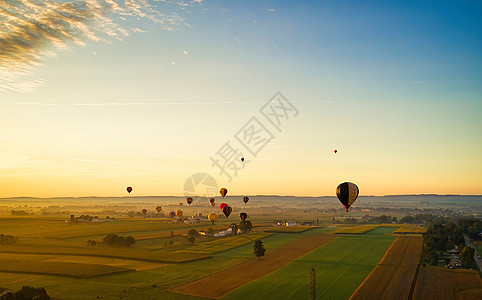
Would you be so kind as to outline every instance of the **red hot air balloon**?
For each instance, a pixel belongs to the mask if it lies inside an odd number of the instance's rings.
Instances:
[[[220,205],[220,209],[223,210],[224,207],[229,205],[225,203],[221,203]]]
[[[335,155],[337,152],[336,148],[334,151]]]
[[[210,202],[213,207],[215,206],[215,198],[210,198],[209,202]]]
[[[145,216],[147,213],[147,209],[142,209],[141,213]]]
[[[224,215],[227,217],[229,217],[229,215],[230,215],[232,211],[232,207],[231,207],[227,205],[225,206],[224,206],[222,210]]]
[[[133,188],[129,186],[129,187],[126,188],[127,192],[130,193],[132,192]]]
[[[186,200],[186,203],[187,201],[188,205],[192,205],[191,204],[193,201],[194,200],[190,197],[189,196]]]

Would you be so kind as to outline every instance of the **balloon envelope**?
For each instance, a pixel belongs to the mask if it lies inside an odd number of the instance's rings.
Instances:
[[[215,198],[210,198],[209,202],[210,202],[212,206],[215,206]]]
[[[221,211],[225,206],[227,206],[229,205],[225,203],[221,203],[220,206]]]
[[[339,184],[336,190],[336,194],[341,203],[343,204],[346,209],[347,213],[349,208],[353,203],[354,203],[358,196],[359,192],[359,190],[356,184],[349,182],[346,182]]]
[[[227,193],[228,192],[226,188],[221,188],[219,192],[220,192],[221,196],[224,198]]]
[[[147,209],[142,209],[141,213],[145,215],[147,213]]]
[[[239,214],[240,219],[243,221],[245,221],[247,217],[247,213],[243,212]]]
[[[186,200],[186,202],[190,205],[193,201],[194,200],[190,197],[189,196]]]
[[[225,216],[228,217],[230,216],[228,215],[230,215],[232,211],[232,207],[231,207],[227,205],[223,207],[222,210]]]
[[[245,196],[244,198],[243,196],[243,201],[245,204],[249,201],[249,197]]]
[[[183,216],[183,211],[181,210],[177,210],[176,214],[179,218]]]
[[[337,153],[337,150],[335,148],[334,153]]]
[[[217,221],[218,217],[218,215],[214,213],[210,213],[208,216],[208,220],[212,222],[213,223]]]
[[[162,210],[162,207],[160,206],[156,207],[157,214],[158,212],[159,214]]]
[[[130,193],[132,192],[133,188],[129,186],[129,187],[126,188],[127,192]]]
[[[172,211],[169,213],[169,215],[172,219],[173,218],[176,216],[176,212]]]

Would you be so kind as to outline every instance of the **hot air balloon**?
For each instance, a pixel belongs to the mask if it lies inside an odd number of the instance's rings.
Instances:
[[[334,151],[335,155],[337,152],[336,148]]]
[[[221,188],[219,192],[220,192],[221,196],[224,198],[227,193],[228,192],[226,188]]]
[[[210,198],[209,202],[210,202],[213,207],[215,206],[215,198]]]
[[[147,209],[142,209],[141,212],[144,216],[147,214]]]
[[[358,186],[353,183],[349,182],[345,182],[338,185],[338,186],[336,190],[336,194],[341,203],[343,204],[346,209],[346,212],[348,212],[349,207],[354,203],[358,196],[359,192]]]
[[[229,205],[225,203],[221,203],[220,205],[220,209],[223,210],[224,207]]]
[[[225,216],[228,217],[230,216],[228,215],[230,215],[232,211],[232,207],[231,207],[228,205],[227,205],[223,207],[222,210]]]
[[[172,211],[169,213],[169,215],[172,219],[173,218],[176,216],[176,212]]]
[[[176,214],[180,219],[183,215],[183,211],[181,210],[177,210]]]
[[[214,213],[210,213],[208,216],[208,220],[212,222],[214,225],[214,222],[216,222],[218,218],[218,215]]]
[[[242,156],[241,161],[244,162],[244,157],[243,158]]]
[[[189,206],[193,201],[194,200],[190,197],[189,196],[186,200],[186,201],[188,204]]]
[[[245,204],[249,201],[249,197],[245,196],[243,197],[243,201]]]
[[[162,211],[162,207],[160,206],[158,206],[155,208],[158,214],[159,213]]]
[[[241,220],[241,221],[245,221],[247,217],[247,213],[243,212],[242,211],[239,215],[239,216]]]
[[[132,192],[133,188],[129,186],[129,187],[126,188],[127,192],[130,193]]]

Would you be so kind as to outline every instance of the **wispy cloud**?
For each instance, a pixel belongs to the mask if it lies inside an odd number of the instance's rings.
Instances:
[[[273,12],[276,10],[273,8],[267,8],[266,11],[269,12]]]
[[[144,32],[139,28],[126,29],[120,23],[130,18],[137,20],[143,20],[159,25],[165,30],[172,30],[184,22],[183,18],[174,13],[167,15],[159,11],[159,7],[145,0],[77,0],[67,1],[45,0],[12,0],[0,2],[0,90],[32,91],[44,82],[34,77],[32,72],[35,67],[43,64],[45,58],[55,56],[56,51],[67,48],[72,44],[84,47],[88,41],[121,40],[126,37],[132,32]],[[186,4],[191,5],[192,1]]]

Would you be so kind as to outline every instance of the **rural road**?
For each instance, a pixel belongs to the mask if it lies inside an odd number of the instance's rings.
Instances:
[[[482,262],[480,258],[480,256],[477,250],[477,249],[471,242],[467,235],[465,233],[463,234],[465,241],[465,243],[469,246],[475,249],[474,255],[474,259],[479,269],[481,273],[482,271]]]

